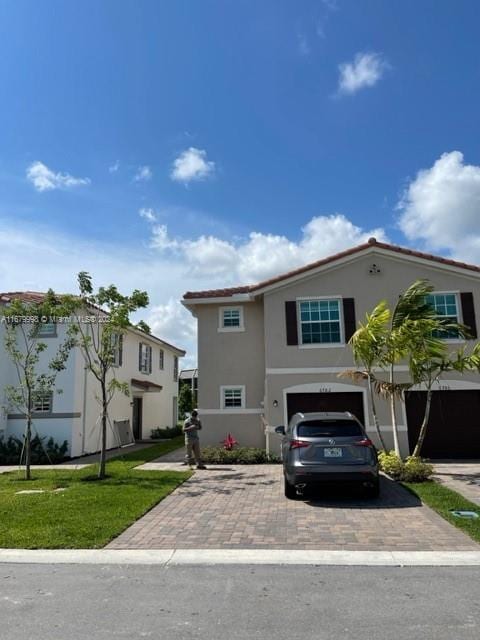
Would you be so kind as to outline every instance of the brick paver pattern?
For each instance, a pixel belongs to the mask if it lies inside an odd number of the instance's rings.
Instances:
[[[383,477],[381,497],[373,500],[349,493],[334,497],[326,491],[314,497],[294,501],[284,498],[282,469],[280,465],[213,467],[198,472],[107,546],[116,549],[208,548],[225,549],[246,548],[263,549],[382,550],[426,551],[443,550],[478,550],[478,545],[464,534],[450,525],[399,485]],[[149,464],[143,468],[186,469],[177,463],[165,464]]]

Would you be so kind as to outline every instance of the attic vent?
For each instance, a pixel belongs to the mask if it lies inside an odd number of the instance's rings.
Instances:
[[[369,268],[369,274],[372,275],[377,275],[381,273],[381,269],[380,266],[375,263],[373,263]]]

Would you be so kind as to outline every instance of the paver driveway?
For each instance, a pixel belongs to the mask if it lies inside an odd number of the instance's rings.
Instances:
[[[382,477],[382,493],[379,499],[373,500],[351,495],[329,497],[325,494],[319,498],[294,501],[287,500],[283,494],[282,467],[278,465],[234,466],[211,467],[205,471],[196,471],[195,475],[107,546],[117,549],[205,548],[231,548],[385,550],[478,550],[478,545],[464,534],[447,523],[400,486]],[[186,469],[178,463],[150,463],[143,465],[142,469]]]

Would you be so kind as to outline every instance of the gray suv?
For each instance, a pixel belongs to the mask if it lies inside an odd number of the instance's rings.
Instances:
[[[283,436],[282,443],[282,457],[284,470],[285,494],[287,498],[294,499],[303,493],[307,487],[323,483],[337,484],[342,483],[354,483],[362,486],[370,497],[377,497],[379,493],[379,475],[377,453],[373,444],[366,434],[363,426],[355,416],[348,412],[319,412],[317,413],[297,413],[291,419],[287,428],[283,426],[276,427],[275,432]]]

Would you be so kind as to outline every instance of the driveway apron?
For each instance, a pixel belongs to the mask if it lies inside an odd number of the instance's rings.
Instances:
[[[443,551],[478,550],[478,545],[463,533],[449,524],[402,487],[386,478],[382,478],[380,498],[371,500],[353,492],[332,493],[326,489],[319,494],[299,500],[289,500],[284,497],[282,467],[278,465],[233,465],[229,466],[211,466],[205,471],[198,471],[186,482],[108,545],[111,549],[233,549],[237,548],[280,549]],[[142,469],[184,470],[180,462],[147,463]]]

